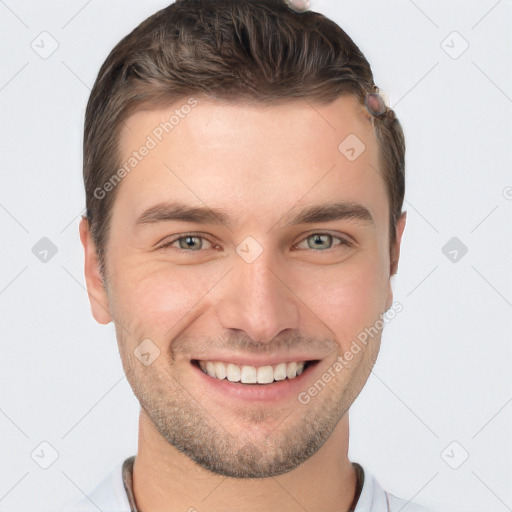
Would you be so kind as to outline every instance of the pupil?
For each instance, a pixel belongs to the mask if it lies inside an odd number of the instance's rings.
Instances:
[[[198,238],[194,236],[187,236],[186,238],[185,236],[185,241],[186,245],[190,248],[193,248],[195,244],[194,243]]]
[[[314,247],[324,249],[329,248],[327,247],[322,247],[322,244],[326,244],[328,245],[330,237],[330,235],[313,235],[314,239],[314,244],[313,242]]]

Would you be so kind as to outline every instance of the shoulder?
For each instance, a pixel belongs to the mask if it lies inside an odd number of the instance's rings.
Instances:
[[[362,490],[354,512],[438,512],[423,504],[400,498],[384,490],[373,474],[367,469],[363,468],[364,476],[364,481]]]
[[[112,466],[95,487],[78,500],[62,508],[60,512],[98,512],[99,509],[103,512],[131,512],[123,482],[122,475],[122,467],[124,463],[124,459],[118,461]]]

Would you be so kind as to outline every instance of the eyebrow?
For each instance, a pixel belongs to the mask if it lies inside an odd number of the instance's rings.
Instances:
[[[361,204],[352,202],[338,202],[334,203],[328,203],[309,206],[296,215],[288,214],[284,217],[285,222],[284,227],[288,227],[293,225],[305,223],[317,223],[349,219],[362,221],[368,224],[375,224],[374,220],[369,210]]]
[[[195,207],[177,202],[156,204],[143,212],[136,221],[136,226],[153,224],[170,221],[182,221],[200,224],[209,224],[226,226],[229,230],[233,226],[233,222],[228,215],[221,210],[207,207]],[[368,208],[358,203],[341,201],[343,202],[325,203],[308,206],[297,214],[290,212],[281,218],[285,223],[283,227],[306,223],[317,223],[348,219],[363,221],[368,224],[376,224]]]

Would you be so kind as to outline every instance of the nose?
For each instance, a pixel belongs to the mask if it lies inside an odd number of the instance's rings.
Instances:
[[[242,330],[256,342],[265,343],[270,341],[278,335],[282,330],[298,328],[299,318],[298,298],[293,292],[293,285],[290,281],[290,273],[285,271],[282,265],[276,265],[276,259],[268,251],[265,251],[251,264],[236,256],[234,269],[229,273],[227,283],[222,290],[222,296],[218,298],[217,313],[218,319],[224,328]]]

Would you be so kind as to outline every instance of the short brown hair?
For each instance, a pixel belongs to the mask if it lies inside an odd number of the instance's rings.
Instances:
[[[99,199],[95,192],[105,184],[121,164],[118,148],[119,136],[123,122],[137,109],[161,106],[198,94],[226,102],[276,103],[292,100],[305,99],[325,105],[343,94],[352,94],[363,104],[368,93],[378,92],[369,63],[354,42],[337,24],[321,14],[312,11],[296,12],[282,0],[177,0],[144,21],[114,47],[101,67],[88,101],[85,118],[83,175],[86,195],[86,214],[97,251],[102,277],[105,270],[105,247],[108,240],[113,204],[118,187]],[[405,143],[402,128],[393,111],[389,107],[384,114],[375,118],[374,125],[379,142],[381,168],[389,199],[390,245],[396,240],[396,224],[401,214],[405,190]]]

